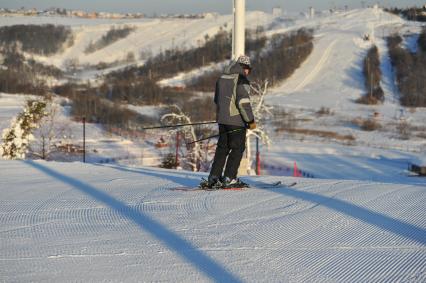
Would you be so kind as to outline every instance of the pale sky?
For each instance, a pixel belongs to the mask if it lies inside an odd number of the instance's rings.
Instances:
[[[160,14],[165,13],[189,13],[212,12],[218,12],[224,14],[230,14],[232,9],[232,0],[71,0],[41,0],[37,1],[25,0],[0,0],[0,8],[19,8],[21,7],[43,9],[53,7],[91,11],[124,12],[141,12],[151,16],[154,13]],[[362,6],[363,1],[366,6],[378,3],[388,7],[402,7],[421,6],[426,4],[426,0],[383,0],[379,1],[369,0],[274,0],[246,0],[247,10],[260,10],[270,12],[274,6],[278,6],[287,11],[304,11],[311,6],[318,10],[327,9],[333,7],[343,7],[346,5],[350,8],[357,8]]]

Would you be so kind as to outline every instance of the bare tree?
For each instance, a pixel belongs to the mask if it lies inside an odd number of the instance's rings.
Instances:
[[[195,143],[186,146],[186,154],[184,154],[184,158],[185,166],[189,166],[192,171],[199,171],[201,167],[204,167],[203,153],[199,143]],[[189,116],[182,112],[181,108],[176,105],[173,105],[176,111],[172,113],[166,114],[161,117],[161,122],[166,125],[185,124],[191,124],[192,122]],[[179,131],[183,133],[185,140],[195,141],[197,138],[194,127],[192,126],[186,126],[178,130],[175,129],[171,130],[171,134],[174,135]]]
[[[272,116],[272,107],[265,104],[265,97],[267,93],[269,84],[268,80],[258,83],[253,81],[251,84],[251,90],[250,94],[252,107],[256,122],[257,128],[253,130],[247,130],[246,138],[247,158],[249,160],[248,165],[247,172],[250,172],[251,156],[251,150],[250,152],[251,144],[251,138],[258,138],[265,144],[269,146],[271,141],[267,133],[265,128],[264,121]]]
[[[31,153],[35,156],[43,159],[47,159],[51,153],[53,148],[53,143],[56,138],[61,135],[57,123],[57,119],[59,108],[50,101],[47,105],[45,112],[45,116],[41,119],[39,123],[39,127],[33,132],[35,139],[30,145]]]

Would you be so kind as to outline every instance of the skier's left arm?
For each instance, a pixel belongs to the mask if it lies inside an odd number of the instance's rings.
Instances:
[[[250,86],[248,82],[246,83],[242,83],[237,85],[237,88],[236,103],[242,118],[247,125],[250,125],[255,123],[255,119],[251,105],[250,98]]]

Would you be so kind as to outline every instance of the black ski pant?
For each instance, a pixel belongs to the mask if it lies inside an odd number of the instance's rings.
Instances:
[[[225,167],[224,175],[222,176],[232,179],[236,178],[242,157],[245,150],[246,134],[246,130],[244,127],[219,124],[219,134],[220,134],[210,175],[210,178],[221,178],[224,167]]]

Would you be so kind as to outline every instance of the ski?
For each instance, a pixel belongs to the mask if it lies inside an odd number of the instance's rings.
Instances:
[[[244,191],[251,187],[247,186],[243,187],[221,187],[215,188],[201,187],[199,186],[195,187],[183,186],[181,187],[171,188],[168,190],[175,191],[186,191],[184,192],[193,191]],[[288,188],[293,187],[297,185],[297,182],[293,182],[288,184],[284,183],[281,181],[277,181],[277,182],[258,185],[251,185],[255,188],[267,189],[274,188]]]
[[[174,191],[186,191],[184,192],[193,191],[242,191],[246,189],[247,188],[238,188],[228,187],[213,189],[215,188],[209,188],[191,187],[187,187],[183,186],[183,187],[170,188],[169,190]]]
[[[298,182],[293,182],[289,184],[283,183],[282,181],[278,181],[273,183],[267,184],[262,184],[257,187],[264,188],[272,188],[285,187],[290,188],[288,187],[293,187],[298,184],[296,183]]]

